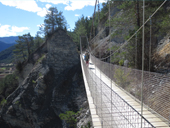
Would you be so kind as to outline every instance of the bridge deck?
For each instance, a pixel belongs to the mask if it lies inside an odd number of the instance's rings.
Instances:
[[[88,85],[87,80],[85,75],[83,66],[80,67],[82,67],[82,70],[84,82],[87,96],[88,101],[89,105],[89,107],[91,115],[93,126],[95,128],[101,128],[101,124],[98,114],[97,116],[95,105],[94,105],[90,90]],[[82,59],[79,60],[81,60],[81,64],[82,66],[83,61],[82,63]],[[81,58],[81,56],[79,57]]]
[[[114,81],[112,81],[94,65],[93,65],[91,61],[90,60],[89,69],[89,70],[95,74],[96,76],[100,78],[102,82],[103,82],[109,87],[116,93],[125,101],[131,106],[136,110],[139,115],[141,114],[141,104],[129,95],[128,96],[127,92],[122,89],[119,88]],[[143,117],[151,124],[153,125],[149,127],[151,127],[162,128],[169,128],[168,124],[166,123],[160,118],[155,114],[151,113],[148,109],[148,108],[143,107]],[[86,83],[86,90],[89,103],[90,109],[92,115],[92,119],[93,121],[94,127],[101,127],[98,116],[97,117],[96,112],[95,105],[93,103],[93,98],[91,96],[90,91],[88,85],[88,83]],[[136,118],[132,116],[134,115],[128,115],[126,114],[130,112],[130,110],[125,108],[126,107],[121,106],[121,102],[119,105],[118,103],[116,107],[117,107],[125,113],[127,113],[123,115],[126,116],[131,116],[131,120],[135,119]],[[135,122],[134,123],[133,126],[138,128],[139,126],[139,124],[134,125],[136,122],[140,122],[141,120],[142,119],[138,117],[137,121]],[[106,90],[104,90],[105,95],[110,95],[108,94],[111,93]],[[112,111],[110,106],[108,106],[109,111]],[[107,98],[106,100],[103,96],[103,101],[104,103],[104,99],[107,103]],[[83,72],[84,79],[86,82],[86,75],[85,77]],[[143,118],[143,122],[144,124],[144,120]],[[83,67],[82,70],[84,70]],[[105,107],[107,107],[106,105]],[[114,114],[113,116],[115,116]],[[120,122],[119,120],[118,122]],[[97,84],[97,81],[96,82]]]

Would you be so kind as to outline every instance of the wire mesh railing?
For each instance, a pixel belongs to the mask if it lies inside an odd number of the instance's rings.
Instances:
[[[84,63],[82,64],[87,80],[93,100],[94,104],[95,104],[96,110],[101,122],[103,128],[137,128],[141,127],[141,116],[139,112],[137,111],[129,104],[123,99],[121,97],[119,94],[112,90],[112,88],[105,83],[102,79],[103,75],[102,76],[103,73],[98,70],[96,74],[96,69],[91,68],[89,69],[87,65]],[[142,118],[142,123],[143,127],[148,128],[150,128],[155,127],[151,124],[150,124],[148,120],[143,117]],[[105,67],[105,65],[101,65],[101,68],[100,65],[99,60],[93,57],[91,57],[92,60],[96,59],[96,63],[95,64],[103,70],[107,70],[103,67]]]
[[[169,123],[170,113],[169,107],[170,105],[170,100],[169,96],[170,92],[170,77],[169,75],[152,72],[144,71],[144,77],[143,82],[144,80],[143,91],[143,101],[145,105],[151,112],[155,113],[160,117],[166,122]],[[141,96],[141,85],[142,81],[141,76],[142,78],[142,72],[141,70],[133,69],[121,66],[115,65],[102,61],[98,59],[93,56],[91,56],[91,59],[94,64],[98,68],[109,78],[116,83],[117,86],[122,89],[127,91],[129,95],[133,96],[134,98],[140,102]]]

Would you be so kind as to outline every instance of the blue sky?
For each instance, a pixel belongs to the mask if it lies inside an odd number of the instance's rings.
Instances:
[[[43,24],[48,8],[52,6],[53,7],[57,7],[58,10],[63,12],[63,14],[67,22],[70,27],[67,29],[74,29],[75,23],[82,15],[87,16],[91,16],[94,11],[95,0],[0,0],[0,37],[16,36],[25,34],[29,32],[33,36],[35,36],[37,31],[39,30],[39,24]],[[104,2],[104,0],[100,0],[100,3]]]

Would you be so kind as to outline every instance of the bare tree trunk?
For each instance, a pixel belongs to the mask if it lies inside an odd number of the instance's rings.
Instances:
[[[137,0],[136,5],[136,10],[137,16],[136,14],[137,18],[136,16],[137,20],[137,28],[141,27],[140,26],[140,19],[139,6],[139,0]]]
[[[142,40],[139,38],[137,41],[137,67],[138,69],[142,69]],[[140,18],[139,5],[139,0],[136,0],[136,20],[137,30],[140,26]]]

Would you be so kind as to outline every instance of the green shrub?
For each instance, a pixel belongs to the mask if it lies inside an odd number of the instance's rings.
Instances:
[[[124,64],[124,60],[120,60],[119,63],[120,66],[123,66]]]
[[[3,99],[0,104],[1,105],[3,106],[4,105],[8,102],[7,101],[6,99]]]
[[[33,80],[32,79],[32,83],[35,84],[37,82]]]
[[[88,121],[87,125],[83,126],[80,127],[82,128],[91,128],[91,123],[89,122]]]
[[[77,120],[76,118],[79,112],[79,111],[76,113],[72,111],[66,111],[65,115],[64,113],[62,113],[59,115],[60,119],[64,120],[68,123],[70,127],[76,128]]]
[[[18,84],[19,84],[17,75],[14,73],[12,74],[10,74],[6,76],[6,77],[0,80],[0,94],[5,94],[2,96],[6,97],[15,90],[18,86]],[[5,92],[9,91],[8,92],[8,93]]]
[[[119,68],[115,70],[115,73],[114,78],[116,79],[116,83],[119,85],[124,88],[130,84],[130,81],[127,79],[129,75],[129,73],[125,74],[123,70]]]
[[[20,61],[16,64],[16,68],[19,73],[23,70],[23,66],[21,61]]]

